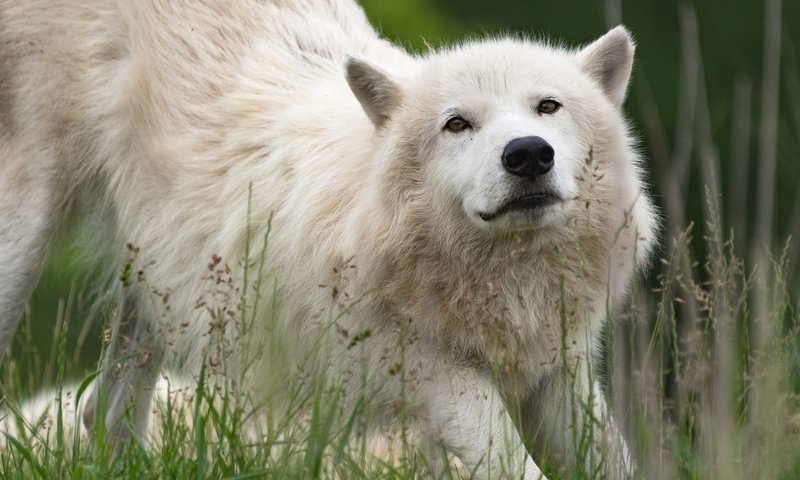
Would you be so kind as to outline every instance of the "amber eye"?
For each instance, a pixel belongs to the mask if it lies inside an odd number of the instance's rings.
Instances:
[[[449,119],[445,125],[445,129],[452,132],[461,132],[472,127],[469,122],[464,119],[460,117],[454,117]]]
[[[537,111],[542,114],[552,114],[556,112],[561,106],[561,104],[551,99],[546,99],[539,103],[537,107]]]

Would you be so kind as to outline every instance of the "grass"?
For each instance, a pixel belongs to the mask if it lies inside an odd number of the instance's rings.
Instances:
[[[64,387],[61,382],[67,358],[63,340],[55,352],[53,363],[62,366],[53,391],[43,395],[52,402],[50,408],[37,409],[30,402],[22,408],[11,400],[24,383],[11,366],[12,388],[5,392],[3,436],[0,440],[0,477],[9,479],[52,478],[224,478],[233,479],[266,478],[417,478],[427,475],[423,458],[393,462],[388,449],[363,435],[366,419],[359,403],[351,412],[341,411],[338,391],[323,380],[305,380],[302,376],[283,393],[281,401],[258,407],[225,375],[207,375],[208,367],[204,367],[198,382],[174,383],[175,379],[160,379],[149,440],[128,442],[115,451],[103,422],[97,422],[88,435],[73,427],[81,422],[81,409],[74,406],[81,404],[96,373],[89,376],[79,384]],[[381,449],[381,458],[373,455],[374,449]]]
[[[767,275],[760,275],[735,256],[732,242],[720,240],[712,224],[705,239],[710,256],[702,262],[687,260],[691,231],[674,240],[669,254],[659,260],[659,274],[636,287],[629,305],[615,316],[606,368],[617,416],[629,426],[629,441],[638,460],[637,478],[733,479],[738,478],[796,478],[800,477],[800,313],[786,281],[786,252],[771,259]],[[255,404],[227,375],[201,375],[199,383],[162,379],[149,440],[129,442],[120,450],[114,451],[102,422],[97,422],[90,436],[78,434],[79,412],[74,407],[84,396],[94,374],[65,387],[65,374],[71,367],[66,344],[70,315],[62,313],[54,333],[54,346],[44,364],[54,372],[55,390],[48,395],[54,402],[46,417],[32,416],[12,400],[25,396],[27,378],[42,364],[29,362],[31,371],[24,375],[13,359],[4,366],[6,424],[0,459],[0,476],[10,479],[83,478],[297,478],[386,479],[432,478],[431,458],[414,448],[407,431],[377,439],[364,434],[373,420],[360,401],[347,412],[342,409],[338,390],[324,379],[299,375],[278,400]],[[564,478],[587,479],[600,478],[589,466]],[[587,452],[586,431],[575,434],[576,451]],[[469,478],[469,471],[445,470],[441,478]],[[760,301],[765,303],[765,317],[755,316]],[[691,307],[691,322],[684,321],[687,307]],[[756,283],[765,277],[769,281],[759,289]]]

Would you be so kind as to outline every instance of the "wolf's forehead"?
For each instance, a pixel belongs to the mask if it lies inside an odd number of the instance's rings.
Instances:
[[[492,41],[465,45],[458,48],[443,52],[430,59],[431,63],[431,80],[444,90],[504,97],[509,95],[534,94],[537,88],[547,88],[550,84],[563,85],[565,80],[577,72],[573,55],[567,52],[532,43],[509,41]]]

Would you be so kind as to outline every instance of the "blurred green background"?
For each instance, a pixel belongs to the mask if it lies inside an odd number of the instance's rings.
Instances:
[[[757,242],[756,186],[766,144],[776,147],[773,221],[768,239],[772,246],[781,245],[791,233],[800,234],[800,205],[797,194],[800,177],[800,75],[797,43],[800,39],[800,5],[799,1],[719,0],[686,1],[666,0],[632,0],[547,2],[524,0],[462,0],[458,2],[439,0],[363,0],[363,4],[372,22],[386,37],[415,51],[473,36],[521,32],[536,37],[548,37],[574,47],[591,41],[619,22],[627,26],[637,39],[636,64],[626,110],[641,138],[655,200],[662,207],[672,195],[684,211],[665,209],[669,233],[681,230],[692,221],[702,224],[707,173],[703,174],[702,160],[710,154],[721,186],[722,223],[726,233],[735,228],[737,250],[746,257]],[[93,370],[100,350],[103,313],[92,308],[97,283],[81,261],[81,246],[65,238],[55,250],[32,299],[29,310],[15,343],[13,368],[33,372],[47,363],[59,318],[69,318],[67,352],[78,351],[67,375],[75,379]],[[765,82],[765,74],[774,79],[775,69],[765,64],[765,36],[776,29],[775,20],[765,27],[767,5],[780,6],[777,83]],[[53,379],[31,374],[25,387],[32,391]],[[776,116],[777,127],[765,130],[765,115]],[[776,113],[764,106],[777,100]]]

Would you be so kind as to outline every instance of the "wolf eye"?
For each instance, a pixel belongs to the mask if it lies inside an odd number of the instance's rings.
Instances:
[[[537,111],[542,114],[552,114],[556,112],[561,106],[561,104],[551,99],[547,99],[540,102],[537,107]]]
[[[466,120],[460,117],[454,117],[449,119],[445,125],[445,129],[449,131],[457,133],[465,130],[471,128],[470,123]]]

